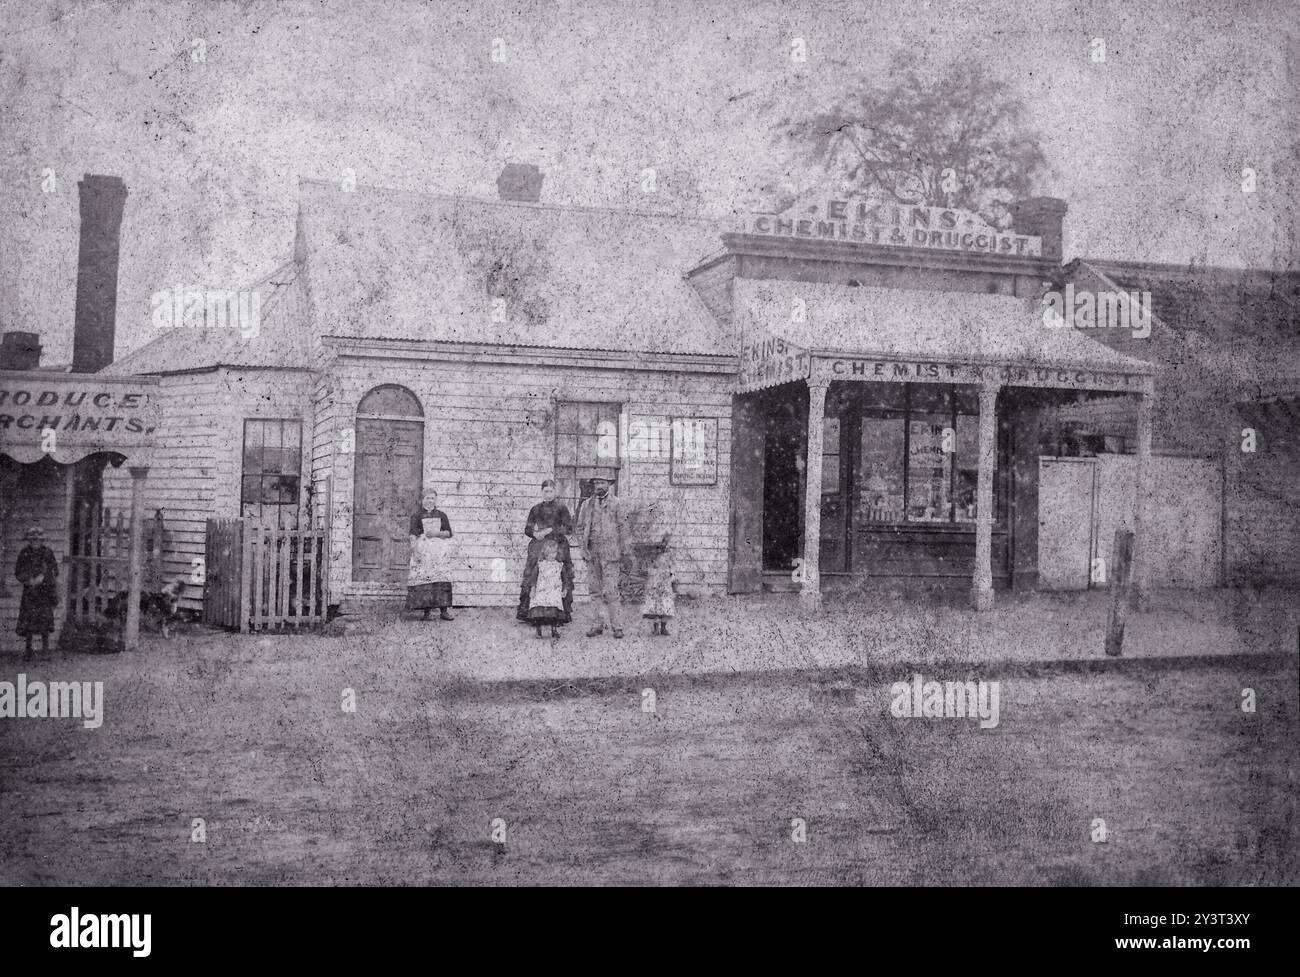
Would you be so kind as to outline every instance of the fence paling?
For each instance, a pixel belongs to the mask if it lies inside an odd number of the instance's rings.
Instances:
[[[243,568],[239,589],[244,608],[238,612],[241,631],[294,627],[322,621],[327,603],[323,591],[318,595],[328,568],[322,564],[328,550],[326,529],[290,529],[251,520],[242,523]]]
[[[316,606],[315,595],[318,577],[315,567],[319,554],[319,549],[314,534],[309,537],[311,554],[310,559],[303,559],[304,573],[304,584],[307,588],[306,593],[306,613],[308,617],[314,616]]]
[[[109,601],[129,591],[129,568],[131,529],[130,520],[125,512],[118,511],[115,516],[111,509],[84,503],[74,514],[74,525],[69,532],[69,552],[65,559],[68,586],[65,614],[68,621],[79,625],[98,621],[107,609]],[[152,589],[158,582],[162,542],[162,518],[160,510],[155,513],[152,527],[145,530],[143,539],[147,589]]]
[[[240,595],[239,625],[241,633],[247,633],[250,629],[250,614],[253,606],[252,595],[253,547],[252,532],[248,527],[244,527],[241,520],[241,528],[240,539],[242,550],[242,558],[238,584]]]
[[[296,621],[301,621],[303,612],[303,597],[302,590],[305,565],[308,558],[307,552],[306,537],[303,530],[299,529],[294,534],[294,543],[297,559],[291,563],[290,576],[290,583],[292,587],[290,609],[291,617]]]
[[[267,533],[264,526],[259,526],[257,543],[259,550],[258,600],[259,624],[263,629],[270,625],[271,610],[268,606],[267,597],[268,592],[273,592],[274,563],[268,559]]]
[[[277,546],[279,558],[279,571],[277,575],[278,596],[277,607],[277,623],[282,624],[288,622],[289,616],[290,576],[289,572],[292,543],[292,533],[286,533],[282,535],[277,534]]]

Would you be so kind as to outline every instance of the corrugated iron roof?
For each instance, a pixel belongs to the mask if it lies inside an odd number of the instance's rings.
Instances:
[[[221,328],[198,328],[178,326],[165,329],[158,337],[107,367],[104,372],[119,374],[158,374],[209,369],[219,366],[250,368],[306,368],[309,364],[310,338],[299,266],[290,261],[250,287],[248,291],[259,296],[259,318],[254,329],[240,329],[233,323]],[[248,308],[252,310],[251,295]]]
[[[736,350],[730,332],[708,312],[683,274],[720,245],[720,227],[712,221],[641,212],[569,207],[367,189],[345,192],[334,184],[303,181],[300,186],[300,232],[317,332],[368,338],[380,337],[637,352],[728,354]]]
[[[975,362],[1030,362],[1043,365],[1150,374],[1156,369],[1147,361],[1116,352],[1069,328],[1049,329],[1043,325],[1041,305],[1036,301],[1006,295],[837,285],[791,281],[738,279],[733,286],[736,312],[745,334],[778,335],[797,345],[814,350],[839,350],[873,355]],[[803,303],[796,314],[795,299]]]

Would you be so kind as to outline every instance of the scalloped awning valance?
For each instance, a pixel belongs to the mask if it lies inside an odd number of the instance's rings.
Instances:
[[[156,378],[118,377],[102,374],[77,374],[36,371],[0,371],[0,453],[26,465],[47,457],[66,465],[95,453],[110,452],[124,456],[131,465],[147,465],[156,443],[159,410]]]

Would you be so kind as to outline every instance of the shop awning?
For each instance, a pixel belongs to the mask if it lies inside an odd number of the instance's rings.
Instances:
[[[0,453],[26,465],[48,457],[62,464],[74,463],[91,454],[106,452],[124,456],[130,464],[148,465],[157,442],[158,406],[156,379],[115,377],[103,374],[73,374],[39,371],[0,371]]]
[[[1119,353],[1073,328],[1050,328],[1044,324],[1040,302],[1004,295],[898,289],[784,281],[737,279],[733,284],[733,302],[743,358],[757,350],[808,351],[807,376],[822,380],[973,383],[995,380],[1007,385],[1127,392],[1152,392],[1154,364]],[[800,378],[791,374],[776,382]],[[763,372],[751,366],[750,375]]]

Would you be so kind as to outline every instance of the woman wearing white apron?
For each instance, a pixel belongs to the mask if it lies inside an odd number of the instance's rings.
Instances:
[[[450,610],[453,598],[452,577],[447,541],[453,534],[446,514],[437,508],[437,491],[427,490],[422,499],[422,509],[411,517],[409,531],[411,539],[408,577],[407,610],[423,610],[423,619],[427,620],[432,609],[439,608],[441,620],[454,620]]]

